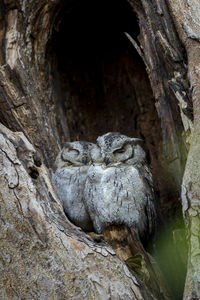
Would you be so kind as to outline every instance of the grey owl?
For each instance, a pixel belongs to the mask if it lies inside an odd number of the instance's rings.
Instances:
[[[114,224],[114,225],[123,224],[134,229],[137,234],[142,238],[147,234],[153,231],[155,219],[155,211],[153,187],[151,173],[145,160],[145,152],[139,144],[139,139],[128,137],[119,133],[111,132],[97,138],[97,144],[99,145],[104,163],[95,164],[90,166],[86,182],[84,199],[85,199],[87,208],[93,223],[94,228],[97,233],[102,233],[107,226]]]
[[[52,176],[53,183],[60,199],[62,200],[65,213],[74,224],[80,227],[85,231],[89,231],[93,230],[92,222],[83,202],[83,196],[85,184],[88,168],[91,162],[98,160],[99,157],[101,157],[99,148],[95,144],[87,142],[81,141],[67,142],[58,155],[55,162],[55,171]]]

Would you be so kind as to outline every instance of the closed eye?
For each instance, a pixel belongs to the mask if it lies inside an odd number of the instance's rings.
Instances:
[[[125,152],[127,150],[123,148],[120,149],[118,149],[113,152],[115,154],[120,154]]]
[[[69,149],[69,151],[71,154],[78,155],[79,153],[79,151],[75,149]]]
[[[66,162],[71,163],[69,159],[70,158],[74,157],[72,156],[77,156],[79,155],[79,151],[75,149],[68,149],[68,151],[63,151],[61,154],[61,159]],[[69,154],[70,152],[70,156]]]

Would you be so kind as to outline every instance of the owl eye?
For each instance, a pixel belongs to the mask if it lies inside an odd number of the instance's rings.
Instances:
[[[121,148],[116,150],[112,153],[117,154],[121,154],[125,152],[127,150],[125,148]]]
[[[79,151],[75,149],[69,149],[69,152],[74,155],[78,155],[79,153]]]
[[[70,162],[69,163],[71,162],[71,158],[74,156],[78,156],[79,155],[79,151],[75,149],[68,149],[67,151],[63,151],[61,154],[61,159],[66,162]]]

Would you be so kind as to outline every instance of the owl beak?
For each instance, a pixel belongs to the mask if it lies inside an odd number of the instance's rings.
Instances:
[[[82,163],[86,165],[88,162],[88,158],[85,156],[84,158],[83,156]]]
[[[105,157],[105,163],[106,165],[110,164],[110,159],[107,157]]]

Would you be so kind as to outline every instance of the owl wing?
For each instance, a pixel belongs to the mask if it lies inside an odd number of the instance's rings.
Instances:
[[[72,222],[85,230],[92,230],[92,223],[90,219],[89,215],[85,207],[83,199],[83,192],[84,190],[87,171],[87,167],[69,167],[65,168],[57,169],[52,178],[55,187],[59,197],[63,203],[64,210],[67,215]]]
[[[145,207],[145,212],[147,219],[147,227],[148,225],[147,232],[150,234],[152,234],[155,229],[156,225],[156,220],[157,216],[156,209],[156,203],[155,196],[153,179],[151,171],[148,165],[146,164],[144,164],[137,167],[140,177],[144,184],[145,189],[147,198],[147,201]]]
[[[84,202],[87,210],[93,223],[94,228],[97,233],[101,233],[102,232],[104,228],[100,218],[101,213],[99,207],[101,207],[101,204],[103,200],[102,195],[103,197],[102,190],[102,186],[101,182],[104,170],[103,169],[101,165],[91,165],[88,170],[87,177],[85,185],[84,194]]]

